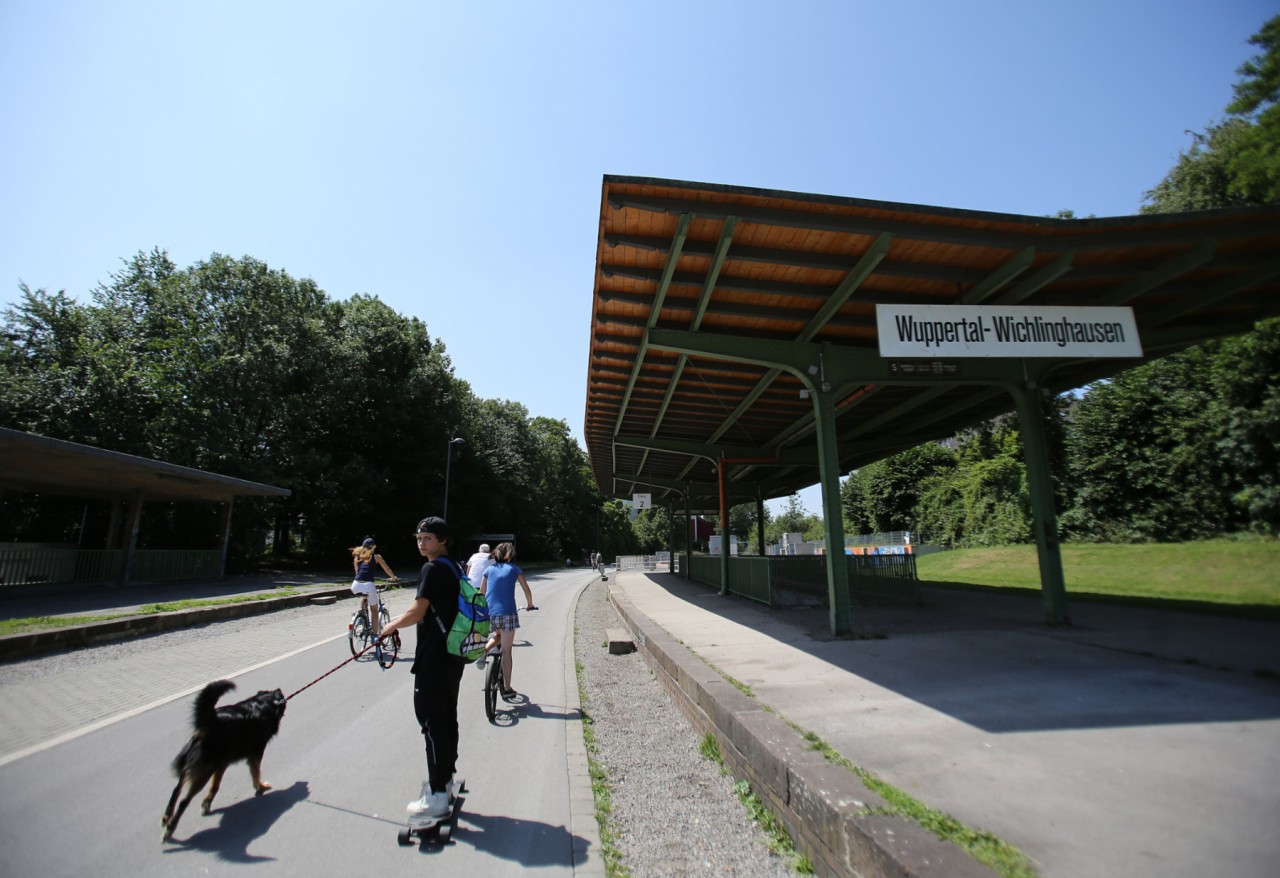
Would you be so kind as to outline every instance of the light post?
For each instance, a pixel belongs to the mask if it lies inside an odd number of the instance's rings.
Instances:
[[[447,445],[446,468],[446,474],[444,486],[444,496],[442,513],[441,517],[447,520],[447,511],[452,450],[453,446],[463,444],[464,440],[460,437],[455,437],[450,440]]]

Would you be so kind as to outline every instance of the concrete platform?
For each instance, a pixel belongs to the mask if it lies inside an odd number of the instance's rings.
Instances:
[[[775,806],[825,874],[991,874],[986,868],[919,829],[874,812],[878,800],[855,775],[821,757],[797,731],[810,732],[849,762],[927,805],[1017,846],[1042,874],[1056,878],[1120,876],[1274,876],[1280,847],[1280,625],[1105,604],[1072,603],[1074,628],[1046,628],[1039,600],[925,588],[923,608],[855,610],[856,639],[830,639],[823,610],[771,611],[668,574],[622,572],[609,582],[612,598],[641,650],[696,724],[716,734],[731,760]]]

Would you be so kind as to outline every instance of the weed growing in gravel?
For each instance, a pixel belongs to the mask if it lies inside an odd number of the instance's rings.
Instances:
[[[718,742],[713,735],[707,733],[703,738],[699,746],[699,751],[702,756],[721,767],[722,772],[726,771],[723,757]]]
[[[584,683],[584,669],[580,660],[576,665],[584,740],[587,753],[589,773],[595,804],[596,816],[606,874],[610,878],[628,878],[630,872],[621,861],[621,853],[615,845],[611,822],[612,810],[611,791],[605,766],[599,760],[599,747],[594,733],[593,720],[588,710],[588,700]]]
[[[734,786],[735,793],[746,808],[751,818],[765,833],[767,846],[771,852],[780,857],[791,860],[793,868],[800,874],[813,874],[815,870],[812,863],[802,854],[798,853],[786,829],[763,800],[753,791],[748,781],[740,779]]]
[[[750,817],[765,832],[767,848],[777,856],[791,860],[793,869],[800,874],[813,874],[815,870],[811,862],[802,854],[798,853],[785,827],[761,799],[754,793],[746,780],[736,781],[734,789],[737,796],[747,810]],[[717,740],[711,733],[706,733],[699,745],[699,753],[705,758],[719,766],[721,773],[725,775],[730,774]]]

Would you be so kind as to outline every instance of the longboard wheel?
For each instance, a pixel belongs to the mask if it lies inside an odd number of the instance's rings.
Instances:
[[[400,829],[398,833],[398,843],[402,846],[409,846],[411,843],[411,831],[408,829]]]

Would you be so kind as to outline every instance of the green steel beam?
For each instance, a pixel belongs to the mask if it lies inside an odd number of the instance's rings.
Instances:
[[[656,324],[674,272],[679,259],[693,214],[685,213],[679,219],[666,266],[651,308],[646,335],[642,337],[626,390],[621,400],[614,430],[615,434],[620,430],[632,393],[641,370],[647,348],[647,331],[652,329]]]
[[[1003,306],[1012,306],[1020,304],[1063,275],[1071,269],[1076,251],[1072,249],[1061,255],[1051,263],[1024,280],[992,303]]]
[[[1035,247],[1027,247],[1016,254],[998,269],[960,296],[958,304],[965,305],[973,305],[980,304],[993,295],[1030,266],[1034,260],[1036,253]]]
[[[1099,306],[1123,306],[1138,296],[1166,283],[1174,278],[1198,267],[1212,259],[1218,245],[1214,239],[1204,242],[1182,254],[1147,272],[1119,288],[1095,300],[1092,304]]]
[[[1183,301],[1170,303],[1155,309],[1148,313],[1142,323],[1142,328],[1159,326],[1169,321],[1185,315],[1196,308],[1211,304],[1249,287],[1266,281],[1280,273],[1280,255],[1260,264],[1253,268],[1219,283],[1203,292],[1193,294]]]

